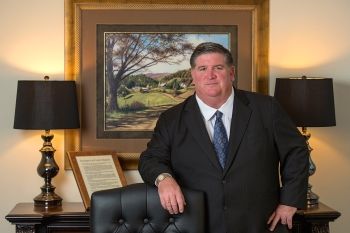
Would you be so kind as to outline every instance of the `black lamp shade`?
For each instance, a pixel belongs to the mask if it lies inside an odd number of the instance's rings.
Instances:
[[[76,86],[74,81],[22,81],[18,81],[16,104],[14,124],[14,129],[42,129],[46,130],[55,129],[67,129],[78,128],[80,127],[76,91]]]
[[[276,81],[274,96],[279,102],[299,128],[300,127],[319,127],[336,126],[333,87],[332,78],[308,78],[304,77],[302,78],[277,78]]]

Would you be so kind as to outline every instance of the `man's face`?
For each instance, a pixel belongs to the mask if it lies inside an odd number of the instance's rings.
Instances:
[[[224,103],[231,93],[232,87],[232,82],[234,79],[234,68],[229,66],[226,64],[224,55],[217,53],[210,53],[206,54],[203,54],[196,58],[195,63],[195,67],[191,71],[192,78],[195,85],[196,94],[206,103],[216,100],[222,104]]]

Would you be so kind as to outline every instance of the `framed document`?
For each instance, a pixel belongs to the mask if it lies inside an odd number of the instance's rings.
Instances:
[[[125,186],[126,184],[126,180],[122,169],[117,156],[116,152],[112,151],[93,151],[89,152],[68,152],[68,156],[73,172],[75,178],[85,207],[88,210],[90,207],[91,194],[96,191],[110,189]]]

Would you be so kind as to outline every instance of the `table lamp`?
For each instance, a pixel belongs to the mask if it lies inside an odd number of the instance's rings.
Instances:
[[[75,81],[49,81],[49,77],[45,76],[43,81],[18,81],[14,126],[15,129],[35,130],[44,130],[45,132],[41,137],[44,142],[40,150],[42,157],[37,169],[38,174],[44,178],[44,184],[41,188],[41,193],[34,198],[34,206],[47,208],[61,206],[63,199],[54,192],[55,188],[51,183],[52,178],[58,174],[59,168],[54,159],[54,154],[55,150],[52,146],[51,140],[55,137],[50,133],[50,129],[71,129],[80,127]]]
[[[312,149],[308,141],[311,135],[307,130],[307,127],[323,127],[336,126],[333,87],[332,78],[310,78],[303,76],[300,78],[277,78],[276,81],[274,96],[279,102],[289,115],[296,125],[302,129],[302,135],[304,136],[311,156]],[[308,187],[307,198],[307,203],[310,208],[318,205],[319,196],[311,191],[312,186],[309,183]],[[316,167],[310,156],[309,159],[309,176],[313,175],[316,171]]]

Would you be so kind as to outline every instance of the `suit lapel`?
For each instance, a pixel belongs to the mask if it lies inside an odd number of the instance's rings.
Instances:
[[[203,121],[203,118],[198,105],[195,99],[195,98],[194,94],[188,101],[185,108],[185,114],[184,118],[187,127],[197,143],[202,149],[204,153],[215,167],[220,170],[222,170],[222,169],[217,159],[216,154],[214,150],[205,125]]]
[[[251,113],[251,109],[247,106],[249,102],[245,95],[239,90],[235,89],[235,94],[234,105],[232,115],[230,134],[229,147],[229,151],[224,172],[224,176],[231,166],[236,156],[237,150],[242,140],[250,119]]]

